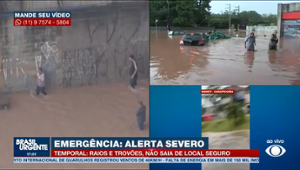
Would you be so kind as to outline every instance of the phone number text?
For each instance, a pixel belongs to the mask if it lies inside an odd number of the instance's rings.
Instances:
[[[71,19],[59,19],[53,18],[55,19],[14,19],[14,26],[71,26]]]

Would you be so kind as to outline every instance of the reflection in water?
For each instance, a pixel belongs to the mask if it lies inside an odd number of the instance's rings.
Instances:
[[[249,68],[248,72],[252,72],[252,71],[253,66],[255,57],[254,53],[256,52],[251,51],[247,51],[245,54],[245,63],[248,67]]]
[[[153,31],[151,35],[151,84],[184,84],[195,85],[199,84],[206,85],[217,84],[215,85],[232,84],[251,84],[266,85],[270,84],[277,85],[287,85],[289,84],[300,85],[300,41],[296,41],[291,39],[285,39],[280,41],[280,49],[277,51],[268,51],[269,37],[257,37],[257,44],[255,52],[247,52],[244,48],[244,38],[240,38],[236,37],[231,39],[221,40],[212,40],[205,46],[180,46],[179,42],[182,36],[168,36],[166,32]]]

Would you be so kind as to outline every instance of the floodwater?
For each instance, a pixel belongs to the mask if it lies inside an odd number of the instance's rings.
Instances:
[[[50,91],[48,96],[36,97],[29,93],[19,93],[8,95],[11,105],[11,109],[7,110],[0,110],[0,149],[1,153],[0,168],[78,168],[76,169],[85,168],[135,169],[137,168],[146,169],[150,168],[148,164],[57,164],[13,164],[13,137],[26,137],[30,136],[37,137],[113,137],[149,137],[149,125],[147,117],[144,131],[138,130],[136,122],[136,111],[138,107],[138,100],[142,100],[149,109],[149,82],[139,82],[140,86],[138,92],[133,92],[124,84],[116,84],[91,86],[61,89]]]
[[[230,39],[220,40],[212,40],[205,46],[190,47],[188,46],[179,46],[179,42],[182,36],[168,36],[165,31],[151,31],[150,47],[151,49],[150,77],[152,85],[228,85],[244,84],[249,85],[300,85],[300,42],[293,39],[282,39],[278,51],[268,51],[269,37],[265,37],[261,36],[256,39],[257,43],[256,52],[247,52],[244,47],[244,38],[240,37],[234,37]]]
[[[209,137],[209,148],[212,149],[250,149],[250,145],[249,130],[244,130],[246,131],[227,132],[217,133],[203,133],[202,136],[205,137]],[[230,164],[226,163],[203,163],[202,165],[202,169],[205,170],[215,170],[219,169],[226,170],[249,170],[250,168],[250,164],[244,163],[234,163]]]

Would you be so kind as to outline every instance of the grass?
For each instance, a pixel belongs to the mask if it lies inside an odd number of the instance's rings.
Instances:
[[[246,130],[250,128],[250,117],[251,116],[247,115],[245,117],[245,122],[240,125],[236,126],[235,127],[232,121],[233,120],[226,119],[228,118],[203,122],[202,125],[202,132],[224,132],[233,131],[242,130]]]

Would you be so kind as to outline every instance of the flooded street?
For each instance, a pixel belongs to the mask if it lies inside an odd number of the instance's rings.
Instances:
[[[281,42],[282,46],[278,51],[268,51],[269,36],[265,37],[261,36],[256,39],[257,43],[256,52],[247,52],[244,47],[244,38],[234,37],[230,39],[218,40],[211,40],[208,45],[195,47],[185,46],[179,46],[179,42],[182,36],[168,36],[166,31],[152,31],[150,43],[151,53],[150,76],[152,85],[205,85],[244,84],[267,85],[300,85],[300,41],[297,42],[293,39],[286,39]]]
[[[242,131],[231,132],[215,133],[203,133],[202,136],[205,137],[209,137],[209,149],[248,149],[250,148],[249,137],[249,130],[246,130]],[[205,170],[215,170],[219,169],[226,170],[249,170],[250,168],[250,164],[244,163],[238,164],[240,163],[231,163],[233,164],[225,163],[203,163],[202,165],[202,169]]]
[[[142,100],[148,109],[149,107],[149,82],[139,82],[139,91],[133,92],[124,84],[112,84],[61,89],[50,91],[48,96],[35,97],[29,93],[18,93],[9,95],[11,103],[11,110],[0,110],[0,148],[2,155],[0,162],[0,168],[74,168],[78,169],[83,168],[125,168],[139,168],[144,169],[150,166],[147,164],[53,164],[13,164],[13,137],[106,137],[149,137],[149,119],[146,117],[145,130],[143,131],[138,130],[136,120],[136,111],[139,106],[137,100]],[[149,116],[148,110],[146,115]]]

